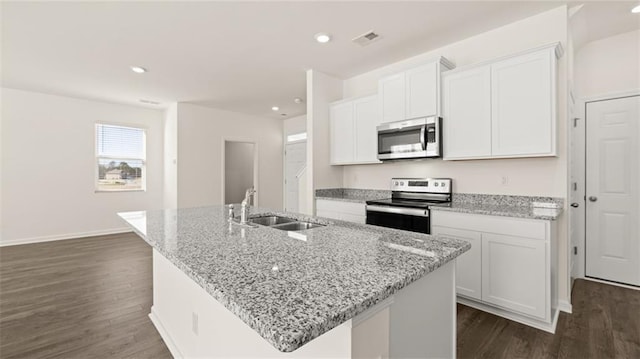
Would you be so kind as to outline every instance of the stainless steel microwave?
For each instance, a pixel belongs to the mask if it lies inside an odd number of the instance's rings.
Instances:
[[[414,159],[436,157],[440,157],[442,149],[441,142],[441,119],[437,117],[426,117],[417,119],[388,123],[377,126],[378,148],[378,159],[383,161],[387,160]]]

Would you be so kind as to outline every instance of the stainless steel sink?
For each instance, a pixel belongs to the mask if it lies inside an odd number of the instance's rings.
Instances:
[[[306,230],[310,229],[324,226],[325,225],[315,223],[307,222],[291,222],[293,223],[288,223],[272,226],[272,228],[275,228],[286,231],[295,231]]]
[[[250,218],[249,217],[248,222],[265,226],[273,226],[287,223],[296,222],[296,220],[291,218],[273,215],[268,215],[270,216],[265,216]]]

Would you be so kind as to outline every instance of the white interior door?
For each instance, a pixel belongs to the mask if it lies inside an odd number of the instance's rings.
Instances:
[[[586,111],[587,131],[586,161],[587,165],[587,187],[586,276],[635,285],[640,285],[640,234],[638,228],[640,220],[639,175],[640,159],[638,146],[640,113],[640,96],[630,97],[587,103]]]
[[[285,211],[290,212],[299,212],[298,204],[299,202],[299,189],[297,176],[306,164],[306,141],[288,144],[287,143],[285,154]]]

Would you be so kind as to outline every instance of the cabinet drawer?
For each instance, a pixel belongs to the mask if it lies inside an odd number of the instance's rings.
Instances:
[[[549,225],[548,221],[528,219],[493,216],[432,210],[431,215],[432,225],[489,233],[536,239],[544,240],[548,240]]]
[[[360,216],[366,216],[365,205],[364,203],[350,202],[343,201],[325,200],[318,199],[316,202],[316,208],[317,212],[323,211],[332,212],[345,213]]]

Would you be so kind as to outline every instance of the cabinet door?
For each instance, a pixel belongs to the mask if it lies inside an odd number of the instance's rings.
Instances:
[[[411,119],[430,116],[434,116],[438,114],[437,102],[438,80],[438,63],[434,62],[406,71],[405,76],[406,99],[405,119]]]
[[[552,49],[521,56],[495,63],[492,68],[492,156],[549,155],[555,155],[555,71],[551,71],[556,57]]]
[[[480,300],[482,299],[481,292],[482,281],[481,280],[482,262],[481,258],[482,254],[481,247],[481,234],[477,232],[456,229],[445,227],[434,226],[432,229],[432,234],[442,235],[470,242],[472,246],[470,250],[456,258],[456,293],[462,295]]]
[[[355,126],[355,162],[379,162],[377,159],[377,134],[376,127],[379,123],[379,112],[377,96],[372,96],[353,101],[353,106]]]
[[[332,105],[330,108],[330,148],[331,164],[339,164],[353,162],[354,158],[354,146],[355,148],[354,137],[353,104],[349,102]]]
[[[547,241],[494,234],[482,233],[482,300],[502,307],[535,317],[546,320],[549,312],[546,298],[550,296],[546,279],[549,275],[547,268]]]
[[[378,86],[379,92],[381,123],[400,121],[405,120],[405,74],[401,72],[400,74],[394,75],[381,79]]]
[[[491,70],[489,66],[485,66],[466,71],[443,75],[443,97],[444,101],[443,116],[444,159],[457,159],[487,157],[491,155]]]

